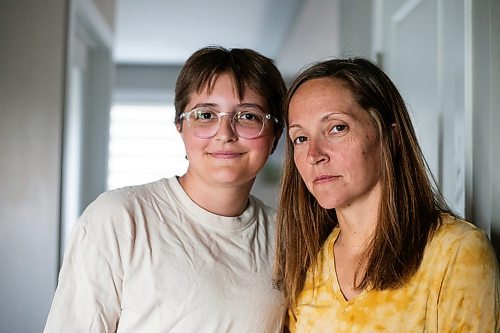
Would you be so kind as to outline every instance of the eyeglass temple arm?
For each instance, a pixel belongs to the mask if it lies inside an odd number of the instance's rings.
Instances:
[[[278,119],[277,119],[273,116],[270,114],[266,114],[265,117],[267,119],[273,120],[275,123],[279,123]]]

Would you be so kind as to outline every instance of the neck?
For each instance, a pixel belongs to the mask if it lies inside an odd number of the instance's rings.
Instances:
[[[361,254],[366,250],[375,230],[376,220],[366,216],[353,216],[356,214],[349,214],[344,211],[337,211],[337,215],[339,223],[340,233],[336,243],[337,245],[345,248],[349,248],[351,252]]]
[[[361,252],[365,250],[372,238],[377,226],[380,198],[379,186],[376,186],[366,197],[346,207],[336,208],[337,219],[339,223],[340,233],[338,241],[354,250]]]
[[[178,178],[181,185],[190,198],[199,206],[215,214],[222,216],[238,216],[243,213],[247,206],[251,188],[253,184],[253,179],[250,183],[240,184],[217,185],[212,184],[208,185],[201,180],[197,180],[188,174],[187,174]]]

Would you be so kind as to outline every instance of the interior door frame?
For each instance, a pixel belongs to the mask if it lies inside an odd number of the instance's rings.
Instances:
[[[494,0],[464,0],[458,5],[463,6],[464,37],[463,58],[464,106],[465,118],[463,122],[464,135],[463,150],[464,172],[463,178],[464,212],[464,217],[486,231],[496,249],[500,253],[500,175],[498,168],[500,160],[500,108],[500,1]],[[390,60],[392,54],[387,54],[387,47],[384,32],[384,6],[388,0],[372,0],[373,12],[373,27],[372,31],[373,44],[372,57],[384,68]],[[442,11],[444,0],[437,0],[439,15],[445,15]],[[441,77],[442,84],[447,83],[450,77]],[[407,0],[413,3],[420,0]],[[440,170],[441,174],[447,170]]]
[[[68,76],[66,90],[69,94],[65,104],[62,164],[61,207],[61,215],[59,245],[59,268],[61,264],[67,239],[71,228],[75,221],[64,217],[79,215],[89,202],[106,189],[109,119],[114,72],[112,53],[114,34],[111,27],[92,0],[74,0],[69,2],[69,26],[68,55],[66,72]],[[74,77],[77,67],[83,80],[81,101],[71,100],[75,82],[80,79]],[[74,158],[78,153],[79,168],[69,159]],[[78,113],[74,112],[75,103],[81,103]],[[79,140],[74,138],[73,131],[79,130]]]

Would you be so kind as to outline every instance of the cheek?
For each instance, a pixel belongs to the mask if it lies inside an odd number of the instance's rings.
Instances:
[[[256,139],[250,140],[248,140],[240,139],[243,144],[247,147],[253,151],[260,153],[261,153],[266,156],[270,154],[274,140],[274,135],[269,134]]]
[[[372,162],[375,166],[380,166],[381,160],[381,151],[380,142],[377,140],[373,138],[367,137],[367,142],[368,142],[362,151],[363,157],[368,160]]]
[[[299,154],[295,151],[294,150],[293,157],[294,163],[297,168],[299,171],[300,173],[301,171],[301,160]]]
[[[364,147],[360,152],[359,158],[357,162],[359,166],[360,165],[364,166],[363,170],[365,173],[365,177],[373,177],[378,178],[380,173],[381,165],[382,161],[381,156],[381,152],[380,147],[377,142],[377,144],[369,144]]]
[[[186,153],[188,156],[191,155],[195,154],[200,151],[202,151],[204,146],[206,146],[206,144],[203,140],[198,138],[194,138],[189,135],[185,135],[187,134],[185,132],[182,136]]]
[[[304,178],[305,172],[306,157],[305,153],[303,153],[302,149],[298,148],[300,149],[294,149],[293,156],[295,165],[300,174],[302,178]]]
[[[356,170],[355,166],[356,167],[362,166],[370,168],[370,167],[374,167],[373,163],[373,159],[377,152],[376,153],[377,146],[371,142],[371,139],[361,137],[357,139],[353,138],[345,145],[340,149],[336,153],[336,161],[343,164],[343,165],[352,170]]]
[[[255,151],[269,151],[272,144],[272,140],[265,138],[257,138],[259,139],[250,140],[246,140],[244,144],[249,148]],[[239,139],[242,140],[244,139]]]

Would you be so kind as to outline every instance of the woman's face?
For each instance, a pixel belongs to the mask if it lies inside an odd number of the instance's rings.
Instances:
[[[257,174],[264,165],[270,155],[275,137],[272,122],[268,120],[260,137],[252,139],[246,139],[238,137],[231,127],[231,117],[225,116],[221,120],[219,131],[213,137],[206,139],[198,137],[194,134],[193,129],[188,126],[187,121],[183,120],[181,135],[184,142],[189,164],[187,175],[205,183],[209,185],[219,185],[223,184],[230,186],[252,183]],[[261,109],[265,114],[269,112],[267,102],[263,97],[249,89],[246,89],[243,100],[239,99],[232,81],[229,75],[223,74],[217,77],[210,94],[206,88],[200,93],[192,93],[185,109],[188,112],[201,106],[207,106],[218,112],[233,113],[243,105],[249,105]]]
[[[289,137],[294,147],[294,160],[297,168],[307,187],[323,208],[330,209],[342,209],[369,200],[376,203],[380,198],[380,185],[381,153],[379,137],[373,120],[367,111],[360,107],[346,84],[339,80],[327,78],[308,80],[300,86],[292,97],[289,107]]]

